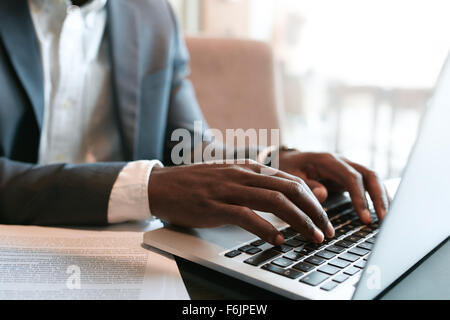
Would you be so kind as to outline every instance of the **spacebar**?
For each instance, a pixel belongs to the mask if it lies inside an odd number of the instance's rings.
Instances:
[[[281,253],[273,249],[269,249],[262,252],[261,253],[251,257],[246,260],[243,261],[246,263],[255,266],[259,266],[264,263],[273,258],[281,254]]]

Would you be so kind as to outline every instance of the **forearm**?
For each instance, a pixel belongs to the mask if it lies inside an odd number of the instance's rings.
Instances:
[[[126,163],[103,163],[79,165],[58,164],[43,166],[27,164],[10,160],[5,158],[0,158],[0,223],[5,224],[63,225],[103,225],[107,223],[107,214],[109,197],[113,185],[119,173]]]

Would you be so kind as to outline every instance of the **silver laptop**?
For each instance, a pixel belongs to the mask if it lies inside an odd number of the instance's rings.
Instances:
[[[284,296],[295,299],[372,299],[376,297],[431,251],[450,236],[450,214],[447,209],[450,195],[450,63],[447,59],[421,125],[420,134],[411,155],[400,185],[387,216],[382,223],[376,222],[368,226],[361,225],[349,202],[342,198],[331,204],[327,212],[336,230],[336,237],[319,245],[308,243],[301,235],[270,213],[258,213],[282,231],[286,239],[285,245],[275,247],[262,241],[253,235],[235,226],[227,226],[211,229],[181,229],[170,226],[146,233],[143,238],[145,244],[167,252]]]

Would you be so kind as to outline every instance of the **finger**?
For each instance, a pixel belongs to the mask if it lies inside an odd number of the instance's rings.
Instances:
[[[328,195],[328,191],[326,187],[318,181],[310,179],[305,179],[304,181],[309,187],[312,191],[313,193],[320,203],[324,202],[327,199]]]
[[[240,206],[225,204],[219,204],[217,205],[219,212],[221,211],[227,218],[227,223],[236,225],[258,236],[263,240],[268,242],[274,245],[280,245],[284,243],[284,238],[280,232],[271,224],[266,220],[262,218],[258,215],[252,210],[248,208]]]
[[[252,162],[248,164],[247,163],[246,168],[258,174],[257,178],[259,179],[263,178],[261,176],[277,177],[282,178],[296,182],[301,184],[305,187],[305,183],[304,180],[299,177],[280,170],[269,167],[267,167],[258,163],[257,163]],[[316,196],[306,183],[305,191],[309,193],[312,197]],[[319,206],[321,205],[319,204],[315,204]],[[261,172],[266,172],[262,174],[261,173]],[[271,174],[266,174],[269,173]]]
[[[327,214],[313,193],[303,180],[281,171],[275,176],[267,176],[254,174],[253,179],[247,184],[250,186],[272,190],[280,192],[311,218],[314,223],[326,236],[330,238],[334,237],[334,229],[328,218]]]
[[[321,154],[316,159],[316,168],[319,172],[320,176],[340,184],[349,192],[355,210],[363,223],[368,224],[372,222],[365,193],[364,182],[362,175],[354,168],[342,160],[330,154]]]
[[[384,218],[386,214],[387,210],[389,206],[389,197],[383,184],[381,180],[376,173],[369,169],[361,165],[345,160],[345,161],[363,175],[364,183],[367,190],[372,200],[377,215],[380,220]]]
[[[264,174],[261,175],[263,176],[276,177],[282,178],[296,182],[305,186],[305,181],[298,176],[293,175],[283,171],[272,168],[269,168],[270,172],[270,175]],[[258,163],[254,164],[254,163],[250,164],[252,165],[246,166],[254,172],[258,174],[260,174],[263,169],[266,169],[266,167]],[[310,185],[306,184],[305,190],[313,197],[317,198],[313,191],[309,186]],[[320,182],[314,186],[318,187],[320,186]],[[315,203],[317,207],[318,206],[321,208],[320,204]],[[322,194],[323,197],[323,192],[322,190],[318,192]],[[326,188],[322,186],[325,190],[326,192]]]
[[[272,213],[287,223],[293,228],[312,241],[320,243],[324,240],[324,234],[308,215],[306,214],[299,208],[286,196],[281,192],[273,190],[255,187],[243,186],[236,186],[233,190],[229,192],[227,198],[223,199],[228,203],[249,208],[260,211]]]

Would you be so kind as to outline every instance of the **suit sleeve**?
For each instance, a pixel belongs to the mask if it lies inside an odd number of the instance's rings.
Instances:
[[[103,225],[107,224],[108,201],[112,187],[119,173],[126,164],[122,163],[103,163],[76,165],[60,164],[42,166],[13,161],[0,156],[0,224],[29,224],[46,226],[51,225]]]
[[[177,20],[169,4],[169,7],[175,32],[174,40],[173,73],[171,89],[171,93],[166,134],[166,142],[164,158],[164,163],[171,166],[170,155],[171,151],[176,142],[171,142],[171,135],[174,130],[181,128],[186,129],[190,132],[192,137],[196,134],[203,135],[208,126],[197,101],[194,88],[191,82],[188,78],[190,72],[189,63],[189,54],[184,39],[183,35],[179,28]],[[195,121],[203,121],[202,131],[195,130],[194,125]]]

